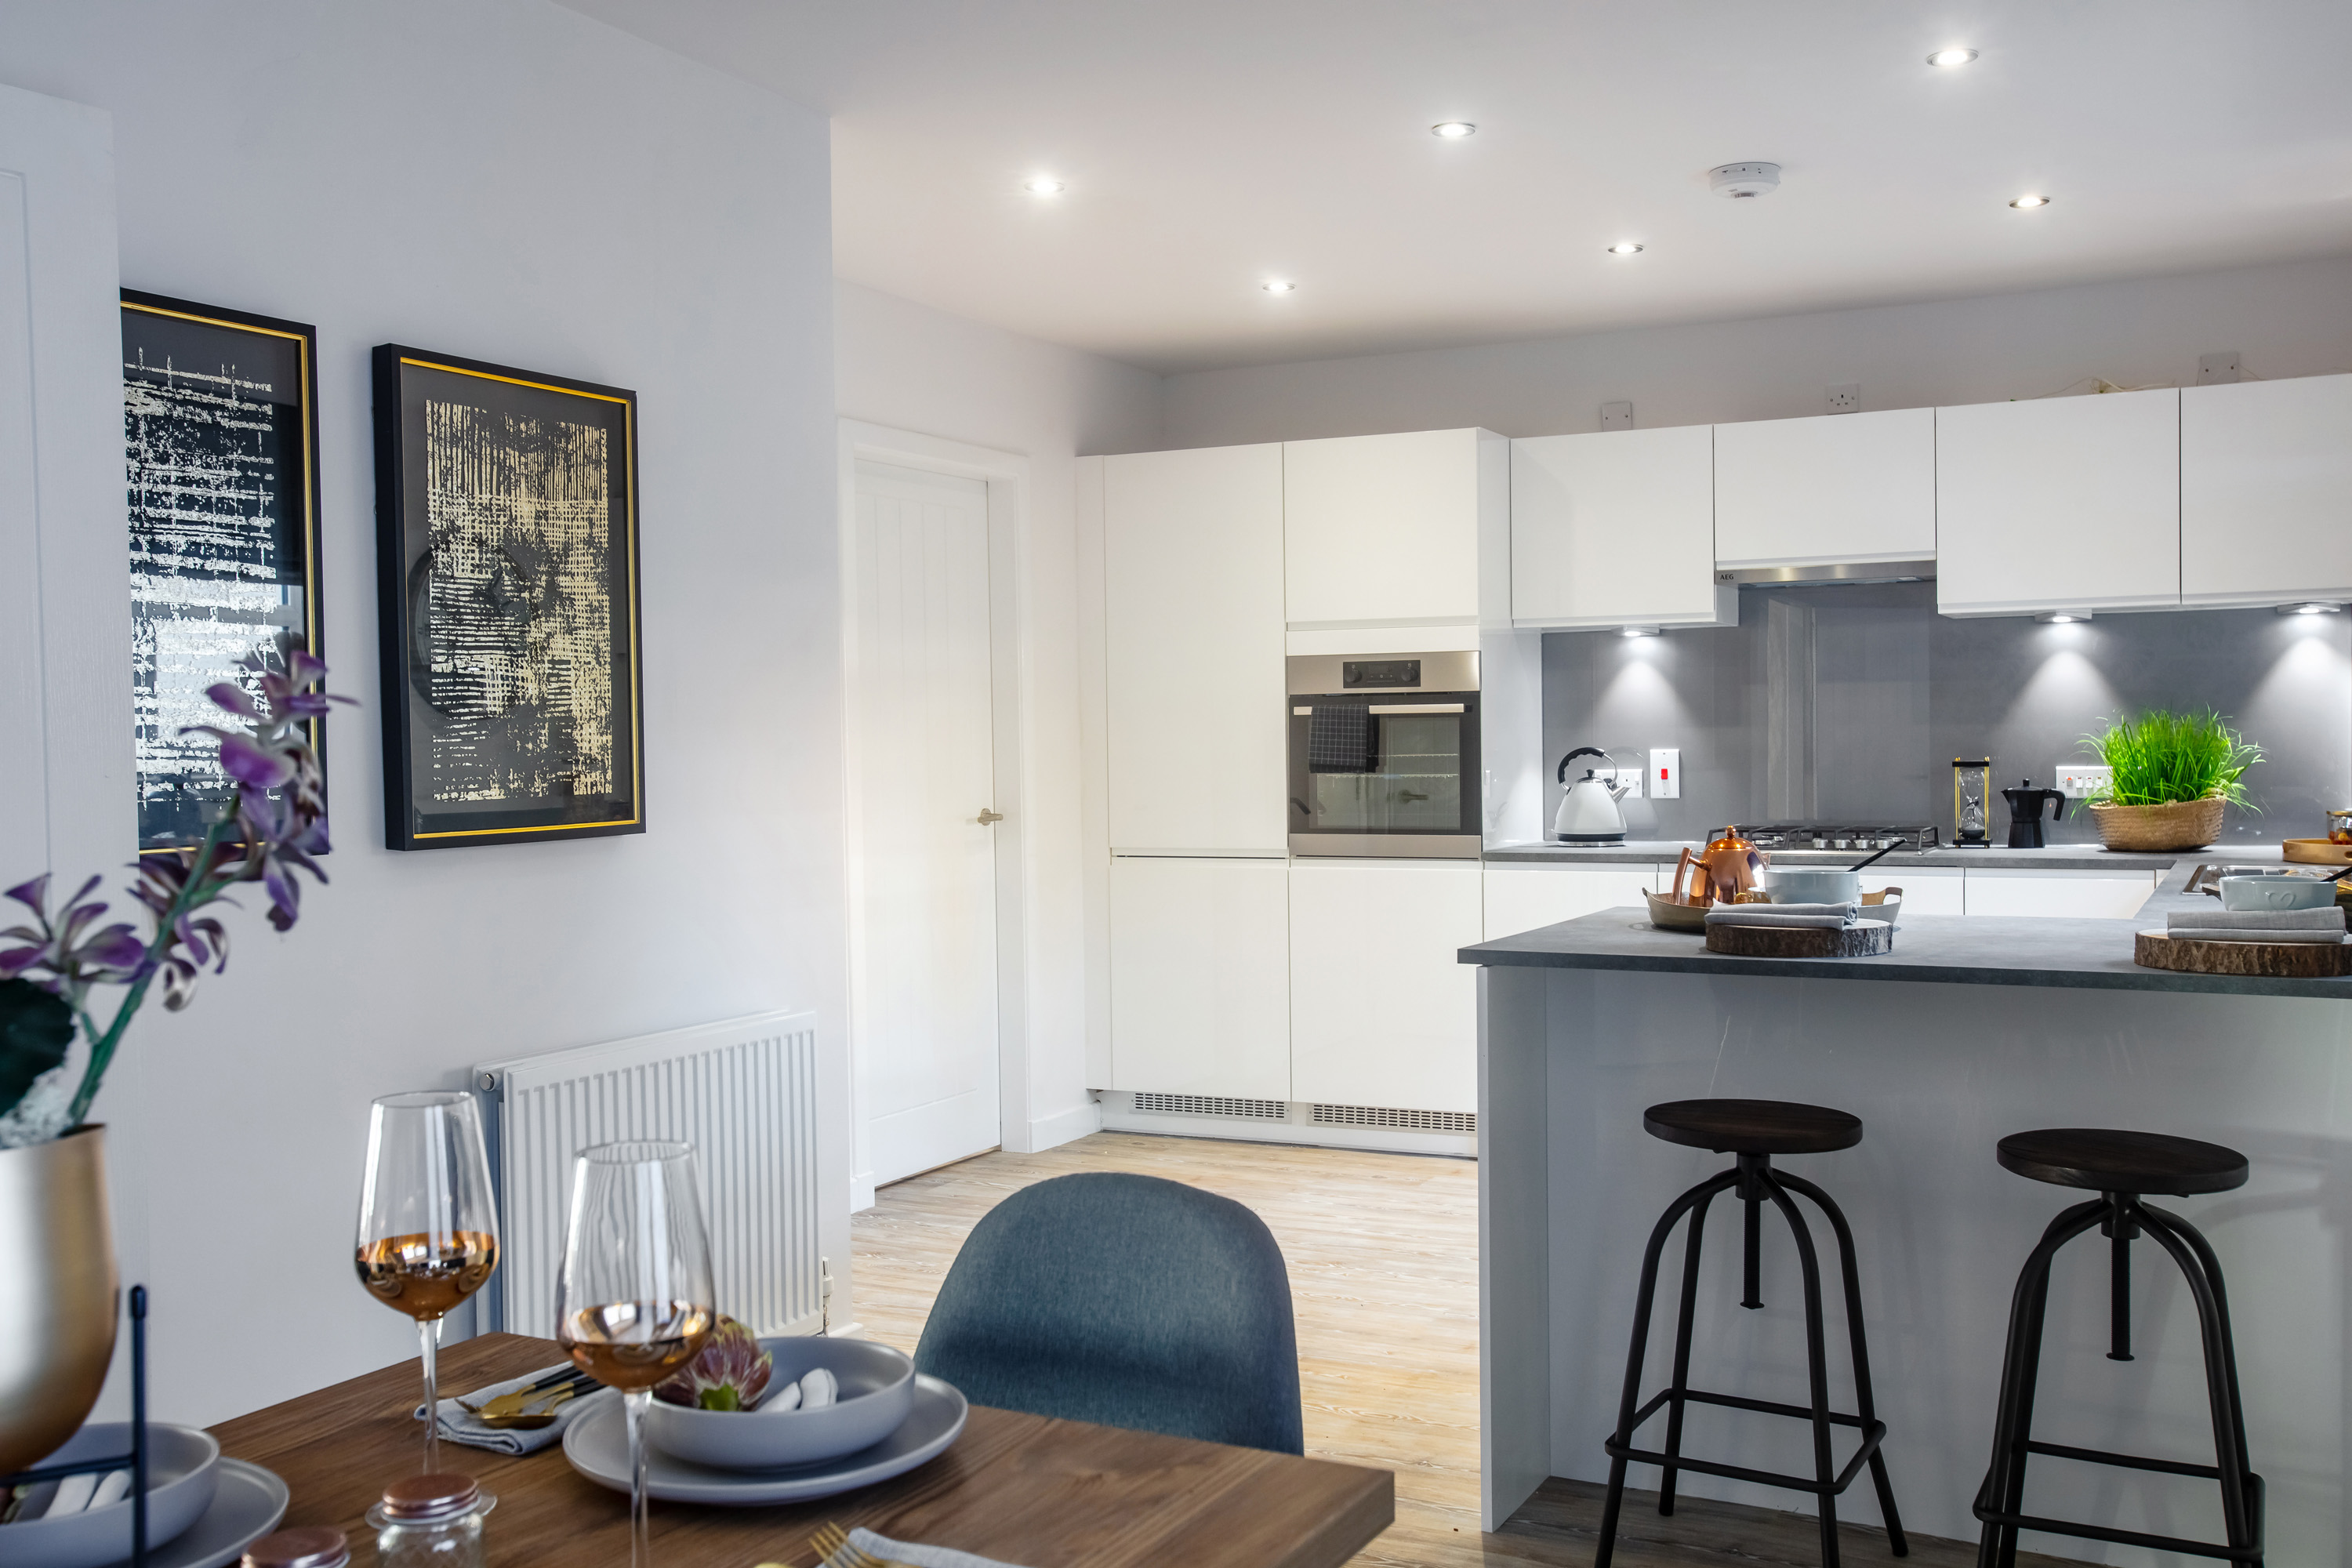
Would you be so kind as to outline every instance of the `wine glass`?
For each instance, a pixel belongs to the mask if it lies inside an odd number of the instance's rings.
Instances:
[[[643,1423],[654,1387],[697,1355],[716,1324],[715,1289],[690,1144],[640,1141],[605,1144],[584,1150],[576,1160],[561,1285],[558,1337],[576,1365],[607,1386],[622,1389],[631,1478],[631,1560],[633,1568],[649,1568]]]
[[[499,1248],[495,1206],[478,1112],[473,1096],[462,1091],[421,1091],[383,1097],[372,1102],[367,1162],[357,1228],[356,1268],[362,1283],[380,1300],[418,1320],[426,1419],[423,1473],[437,1473],[439,1468],[436,1355],[444,1314],[481,1288],[496,1267]]]

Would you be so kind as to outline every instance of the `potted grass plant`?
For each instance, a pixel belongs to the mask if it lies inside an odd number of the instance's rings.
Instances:
[[[2209,709],[2196,711],[2147,710],[2134,718],[2119,718],[2102,733],[2084,737],[2084,742],[2111,772],[2107,784],[2089,798],[2088,805],[2105,847],[2111,850],[2160,852],[2202,847],[2219,837],[2226,807],[2233,804],[2252,810],[2242,781],[2247,768],[2263,760],[2261,749],[2231,728],[2221,716]]]

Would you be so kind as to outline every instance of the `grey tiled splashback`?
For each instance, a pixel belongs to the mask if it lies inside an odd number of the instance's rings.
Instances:
[[[1683,797],[1651,803],[1660,837],[1694,838],[1727,823],[1783,820],[1936,825],[1950,838],[1954,757],[1991,756],[1996,789],[2025,779],[2047,788],[2059,763],[2093,760],[2076,741],[2118,713],[2156,706],[2216,708],[2267,753],[2246,781],[2260,813],[2231,812],[2223,841],[2324,836],[2326,807],[2352,805],[2352,616],[2282,616],[2267,609],[2113,614],[2063,627],[2021,618],[1951,619],[1936,615],[1934,583],[1742,590],[1739,626],[1628,639],[1611,633],[1555,633],[1544,637],[1544,729],[1549,757],[1595,743],[1628,761],[1660,745],[1682,749]],[[2088,815],[2071,803],[2064,820],[2047,828],[2051,843],[2095,842]],[[1994,800],[1994,839],[2006,838],[2007,811]]]

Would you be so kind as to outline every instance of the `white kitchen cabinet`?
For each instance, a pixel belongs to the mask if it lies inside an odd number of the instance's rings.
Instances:
[[[1476,969],[1456,963],[1457,951],[1483,940],[1482,877],[1478,864],[1432,862],[1293,864],[1290,873],[1291,1097],[1312,1103],[1473,1113],[1476,1098]]]
[[[1643,625],[1671,626],[1737,624],[1737,590],[1716,582],[1712,426],[1529,437],[1512,441],[1511,522],[1511,615],[1518,626],[1568,628]]]
[[[2180,393],[2181,595],[2183,605],[2207,606],[2273,605],[2299,600],[2352,601],[2352,374],[2182,388]]]
[[[1442,621],[1473,623],[1479,615],[1479,552],[1482,503],[1500,508],[1504,500],[1503,437],[1475,428],[1290,442],[1283,446],[1286,617],[1293,626],[1395,626]]]
[[[1102,460],[1108,821],[1111,848],[1280,855],[1286,849],[1282,453],[1278,444],[1114,456]]]
[[[1936,556],[1936,423],[1932,408],[1915,408],[1722,425],[1714,427],[1715,553],[1718,568],[1925,560]]]
[[[1966,913],[1970,916],[2003,916],[2126,919],[2136,915],[2156,889],[2161,874],[2149,871],[2121,871],[2112,874],[2079,872],[2047,872],[2019,868],[1971,868],[1966,871]]]
[[[1491,941],[1617,907],[1646,911],[1643,893],[1662,891],[1672,868],[1650,864],[1554,865],[1503,862],[1486,864],[1484,872],[1484,940]]]
[[[1285,1100],[1291,1097],[1286,867],[1279,860],[1117,857],[1109,874],[1111,1081],[1118,1090]]]
[[[2170,608],[2180,604],[2180,393],[2170,388],[1940,408],[1937,410],[1937,609],[1947,615],[2017,615],[2046,610]]]
[[[1882,887],[1901,887],[1904,890],[1902,911],[1904,916],[1962,916],[1965,912],[1965,870],[1956,868],[1928,867],[1894,867],[1885,862],[1863,872],[1864,890],[1873,892]]]

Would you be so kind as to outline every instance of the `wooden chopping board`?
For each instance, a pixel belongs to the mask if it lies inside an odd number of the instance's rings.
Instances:
[[[1726,955],[1768,958],[1848,958],[1881,955],[1892,951],[1894,926],[1890,921],[1864,920],[1842,928],[1811,928],[1709,924],[1706,931],[1706,950]]]
[[[2188,973],[2277,978],[2336,978],[2352,975],[2352,944],[2236,942],[2207,942],[2171,939],[2166,931],[2150,930],[2136,932],[2135,961],[2138,965]]]

